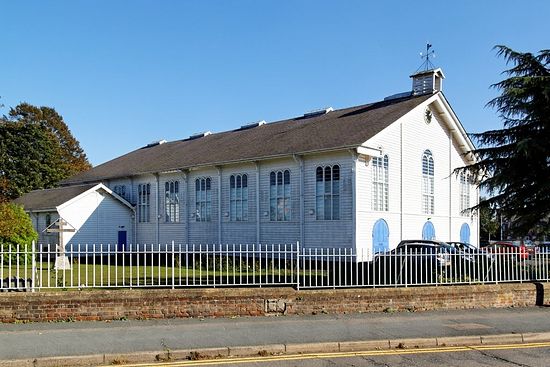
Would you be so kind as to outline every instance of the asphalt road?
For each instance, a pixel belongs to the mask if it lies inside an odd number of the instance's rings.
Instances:
[[[355,356],[343,354],[335,357],[330,354],[322,355],[286,356],[268,358],[253,358],[217,361],[201,361],[166,364],[162,367],[183,367],[216,366],[283,367],[332,367],[336,366],[357,367],[476,367],[494,366],[503,367],[509,366],[516,367],[548,367],[550,363],[550,344],[546,343],[546,347],[541,347],[529,345],[507,346],[492,346],[464,351],[461,347],[445,349],[396,350],[380,355],[375,352],[365,352]]]

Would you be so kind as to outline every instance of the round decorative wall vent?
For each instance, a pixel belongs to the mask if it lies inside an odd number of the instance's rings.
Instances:
[[[431,123],[432,119],[432,113],[428,106],[426,108],[424,114],[424,119],[427,124]]]

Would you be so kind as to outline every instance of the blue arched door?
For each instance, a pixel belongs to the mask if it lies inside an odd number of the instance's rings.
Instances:
[[[422,232],[422,239],[427,240],[434,240],[435,238],[435,229],[433,223],[429,221],[428,221],[424,224]]]
[[[460,242],[467,243],[469,244],[470,242],[470,228],[468,224],[466,223],[465,223],[461,226],[460,233]]]
[[[376,253],[389,251],[389,228],[385,220],[379,219],[374,225],[372,234],[373,240],[373,253]]]

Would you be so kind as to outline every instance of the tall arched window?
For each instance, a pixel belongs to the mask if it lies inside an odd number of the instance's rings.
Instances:
[[[150,184],[138,184],[138,222],[150,222],[150,194],[151,190],[150,188]]]
[[[113,191],[120,196],[124,198],[126,198],[126,186],[124,185],[115,185]]]
[[[290,176],[290,170],[285,170],[283,171],[274,171],[270,173],[270,221],[289,221],[291,217],[291,199]]]
[[[373,210],[382,211],[389,211],[389,159],[387,155],[382,156],[384,157],[372,157],[372,202]]]
[[[428,214],[434,214],[434,160],[432,154],[430,150],[425,150],[422,157],[422,205],[423,213]]]
[[[165,218],[166,222],[179,222],[179,181],[170,181],[165,183]]]
[[[196,205],[195,220],[198,222],[202,222],[211,221],[211,216],[212,206],[211,202],[212,198],[211,189],[211,178],[198,178],[195,180],[196,188],[196,195],[195,199]]]
[[[470,208],[470,180],[469,176],[465,172],[461,172],[460,175],[460,210],[462,215],[467,215],[466,210]]]
[[[230,175],[230,221],[248,221],[248,182],[246,174]]]
[[[340,220],[340,198],[339,194],[340,190],[340,168],[338,164],[333,166],[317,167],[316,172],[316,220]]]

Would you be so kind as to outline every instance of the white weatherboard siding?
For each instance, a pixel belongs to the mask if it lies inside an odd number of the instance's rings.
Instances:
[[[50,212],[40,212],[30,213],[31,218],[32,220],[33,226],[38,234],[38,242],[36,243],[43,245],[44,250],[47,250],[46,247],[48,244],[54,245],[58,243],[58,237],[57,233],[49,233],[45,231],[47,224],[46,220],[48,215],[50,215],[50,224],[55,222],[59,217],[58,213],[55,210]]]
[[[260,244],[294,244],[300,240],[300,200],[299,196],[300,184],[300,168],[298,163],[291,158],[266,161],[262,161],[260,167]],[[270,189],[270,172],[275,171],[283,171],[288,169],[290,173],[291,197],[291,213],[289,221],[270,221],[270,215],[269,191]]]
[[[257,192],[256,187],[256,167],[254,163],[239,164],[223,166],[221,170],[222,183],[221,188],[221,214],[222,212],[221,229],[222,245],[253,244],[257,243],[257,213],[256,196]],[[247,220],[239,221],[232,221],[230,215],[230,179],[231,175],[243,175],[247,174],[247,183],[248,195],[247,200],[248,216]]]
[[[163,245],[172,243],[173,240],[175,244],[184,244],[186,241],[185,231],[187,230],[186,226],[184,206],[185,204],[186,184],[183,173],[178,173],[161,174],[159,177],[159,199],[160,197],[159,206],[159,243]],[[179,182],[179,191],[178,195],[179,199],[179,217],[177,222],[168,222],[166,219],[166,189],[165,184],[171,181],[175,181]]]
[[[352,178],[353,174],[352,170],[353,162],[351,153],[346,151],[323,154],[304,156],[304,198],[305,220],[305,236],[303,246],[307,248],[352,248],[353,244],[353,223],[352,200]],[[316,214],[316,171],[317,167],[333,166],[338,164],[340,168],[340,219],[336,220],[318,220]]]
[[[204,168],[190,171],[188,175],[187,190],[187,201],[189,205],[189,210],[188,214],[189,226],[188,243],[192,245],[218,244],[218,212],[218,171],[214,168]],[[199,178],[211,178],[211,217],[210,221],[198,222],[196,218],[196,199],[195,180]]]
[[[136,220],[136,230],[137,234],[134,243],[141,244],[153,244],[157,242],[157,227],[156,206],[157,198],[156,179],[154,175],[142,175],[137,177],[133,180],[132,195],[134,199],[133,204],[137,203],[138,197],[138,190],[139,184],[151,184],[150,203],[150,211],[149,222],[139,222],[137,215],[138,211],[137,206],[135,207],[136,215],[135,222]]]
[[[454,169],[465,164],[461,152],[454,137],[450,140],[450,130],[441,120],[440,116],[434,113],[431,123],[427,124],[424,119],[425,106],[429,104],[431,99],[407,114],[364,144],[368,146],[380,148],[383,155],[389,155],[389,211],[374,211],[372,203],[372,157],[360,156],[356,163],[356,238],[358,251],[367,253],[369,259],[373,244],[372,232],[375,222],[383,218],[389,226],[389,244],[391,249],[404,239],[421,239],[423,226],[427,221],[431,221],[436,230],[436,239],[444,241],[460,241],[460,228],[464,222],[470,226],[472,244],[478,246],[478,216],[466,216],[460,212],[460,187],[458,177],[452,173]],[[435,173],[435,203],[434,214],[424,214],[422,206],[422,154],[427,149],[431,151],[434,159]],[[478,196],[476,188],[472,185],[470,191],[470,205],[475,204]]]
[[[131,209],[126,206],[105,192],[97,191],[90,191],[65,205],[62,205],[58,210],[60,216],[76,229],[76,232],[68,232],[64,233],[64,245],[72,245],[76,246],[81,245],[83,250],[86,244],[92,244],[103,245],[102,249],[107,251],[107,245],[110,244],[113,250],[118,241],[118,230],[127,231],[128,244],[131,237],[132,239],[132,226]]]

